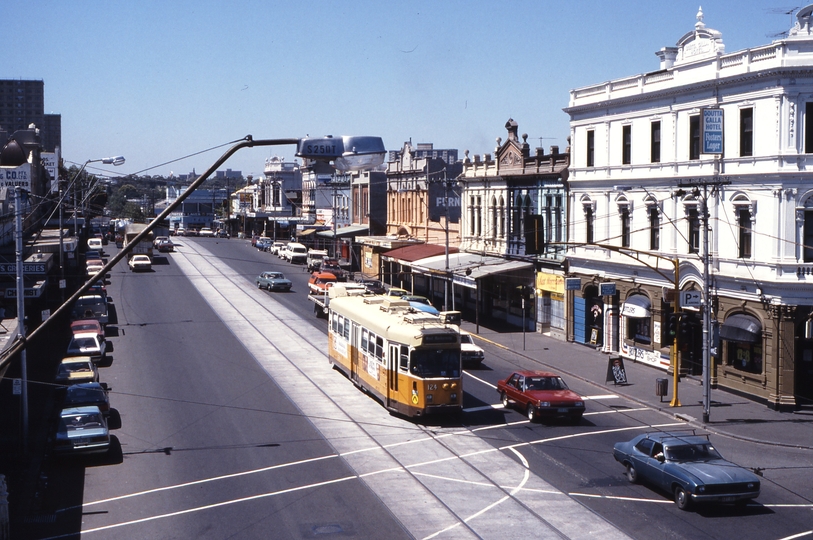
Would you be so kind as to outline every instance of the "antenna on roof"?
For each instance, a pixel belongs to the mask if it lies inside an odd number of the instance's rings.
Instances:
[[[768,13],[773,14],[780,14],[789,15],[790,19],[790,24],[787,30],[779,32],[769,33],[765,34],[766,37],[771,38],[776,38],[787,37],[791,28],[793,28],[794,24],[793,17],[796,11],[798,11],[802,6],[797,6],[795,7],[783,7],[771,8],[767,10]]]

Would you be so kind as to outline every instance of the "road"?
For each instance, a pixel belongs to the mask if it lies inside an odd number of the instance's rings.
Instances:
[[[162,538],[307,538],[327,533],[368,538],[526,538],[530,537],[607,538],[785,538],[804,530],[811,510],[802,497],[803,480],[789,472],[780,483],[765,482],[758,503],[745,508],[717,507],[681,513],[667,497],[644,486],[629,485],[609,452],[613,443],[649,429],[680,428],[683,423],[578,378],[567,379],[572,389],[589,397],[587,414],[580,426],[529,424],[520,412],[501,410],[493,385],[514,367],[536,367],[540,360],[487,343],[485,368],[466,371],[464,426],[441,422],[415,423],[391,415],[326,364],[324,319],[316,319],[306,298],[306,272],[252,248],[245,241],[183,238],[177,252],[157,259],[152,273],[132,274],[120,263],[109,287],[118,318],[112,364],[102,370],[102,378],[112,386],[111,402],[121,412],[123,427],[116,433],[122,449],[121,465],[97,466],[87,462],[65,467],[59,472],[77,486],[62,512],[85,537]],[[741,441],[714,440],[723,454],[744,466],[765,465],[765,449]],[[265,269],[281,269],[295,284],[291,294],[256,291],[252,278]],[[771,449],[771,465],[791,467],[811,458],[788,449]]]

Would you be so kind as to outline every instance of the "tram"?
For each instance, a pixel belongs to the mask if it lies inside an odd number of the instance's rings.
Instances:
[[[449,413],[456,414],[462,412],[462,372],[459,327],[446,322],[445,312],[438,316],[414,310],[407,302],[394,297],[348,295],[331,298],[329,306],[329,359],[332,365],[341,371],[358,387],[374,396],[389,410],[410,417]]]

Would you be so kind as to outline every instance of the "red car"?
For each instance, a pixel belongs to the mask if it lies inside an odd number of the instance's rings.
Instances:
[[[584,399],[569,389],[563,379],[554,373],[539,371],[517,371],[507,378],[498,382],[497,387],[503,406],[507,408],[513,405],[527,414],[529,420],[533,422],[542,418],[566,418],[575,423],[579,423],[585,410]]]

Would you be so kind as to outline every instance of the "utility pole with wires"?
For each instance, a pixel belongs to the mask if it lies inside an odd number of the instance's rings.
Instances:
[[[692,188],[691,194],[702,202],[701,215],[703,234],[703,249],[702,253],[703,271],[703,310],[702,343],[703,397],[703,422],[708,423],[710,416],[711,382],[711,290],[709,232],[709,198],[716,195],[720,186],[730,184],[730,180],[719,176],[720,158],[715,156],[715,171],[712,179],[685,180],[678,183],[679,188]],[[687,194],[683,189],[679,189],[675,194],[679,196]]]

